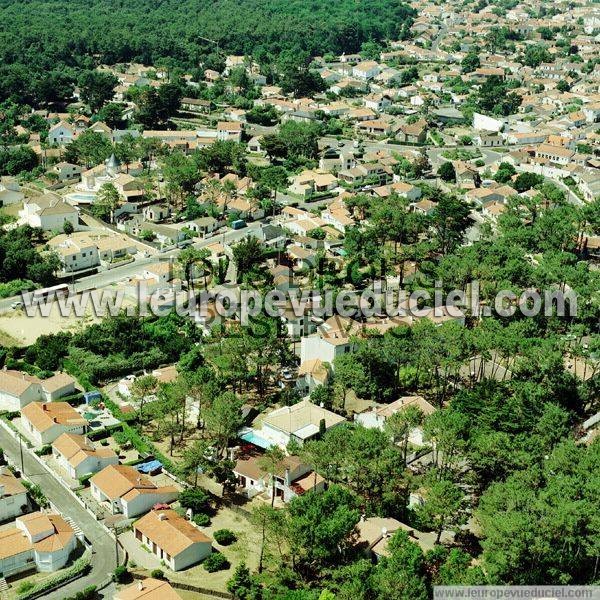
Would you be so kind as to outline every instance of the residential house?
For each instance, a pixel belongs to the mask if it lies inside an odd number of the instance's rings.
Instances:
[[[62,264],[62,272],[66,274],[84,270],[88,270],[99,266],[100,262],[97,246],[86,237],[79,239],[72,236],[57,236],[49,241],[47,245],[58,254]]]
[[[383,112],[387,108],[392,105],[392,101],[389,95],[385,94],[378,93],[374,93],[364,97],[363,101],[366,108],[371,109],[378,112]]]
[[[328,430],[344,422],[344,418],[322,407],[315,405],[306,399],[296,404],[276,409],[264,417],[260,434],[267,439],[273,441],[284,449],[292,439],[301,444],[313,438],[324,430]]]
[[[63,161],[58,163],[52,168],[52,172],[56,174],[58,177],[59,182],[79,181],[82,173],[84,169],[81,166],[66,162]]]
[[[417,408],[422,414],[425,417],[435,412],[435,408],[421,396],[406,396],[386,405],[378,405],[354,415],[355,422],[367,428],[375,428],[383,430],[387,419],[397,413],[403,412],[412,407]],[[410,430],[408,439],[410,443],[421,446],[424,445],[423,432],[421,425]]]
[[[67,402],[57,401],[53,402],[30,402],[21,411],[21,420],[23,427],[36,446],[42,446],[50,444],[64,433],[85,434],[88,427],[88,421],[83,417]]]
[[[153,506],[158,503],[171,503],[177,498],[178,492],[177,488],[173,486],[167,486],[159,487],[146,476],[137,471],[134,467],[123,465],[110,465],[94,475],[90,480],[92,496],[100,503],[109,503],[112,513],[121,513],[128,518],[134,517],[147,512]]]
[[[77,545],[77,540],[73,529],[59,514],[36,512],[18,517],[15,521],[15,527],[6,528],[0,531],[0,572],[4,578],[35,568],[39,571],[44,572],[57,571],[66,565],[71,554]]]
[[[0,183],[0,206],[7,206],[21,202],[24,198],[24,193],[21,192],[20,185],[17,181],[7,180],[6,181],[3,177]]]
[[[338,184],[336,177],[330,173],[321,173],[311,170],[306,170],[292,178],[292,182],[289,188],[289,192],[300,195],[303,198],[309,198],[315,194],[321,194],[336,188]]]
[[[300,351],[301,364],[306,361],[317,358],[329,363],[333,364],[335,357],[350,352],[353,347],[351,340],[352,336],[360,333],[360,325],[351,319],[336,316],[329,319],[319,327],[317,333],[313,335],[307,336],[301,338],[301,353]]]
[[[564,165],[568,164],[576,152],[562,146],[555,146],[547,144],[540,144],[535,150],[535,154],[536,158],[541,158],[557,164]]]
[[[249,456],[238,459],[233,469],[238,485],[238,491],[247,497],[251,498],[264,492],[271,499],[275,493],[275,498],[287,503],[292,499],[309,491],[323,491],[326,486],[324,478],[314,471],[297,456],[290,455],[284,458],[272,480],[270,475],[260,465],[260,459],[255,456]]]
[[[211,102],[207,100],[197,99],[184,97],[181,101],[181,110],[193,113],[209,113],[211,108]]]
[[[381,69],[379,64],[375,61],[364,61],[354,66],[352,70],[352,76],[362,81],[368,81],[376,77],[379,73]]]
[[[230,141],[241,142],[242,138],[243,128],[243,124],[240,122],[236,122],[222,121],[217,123],[217,139],[223,141]]]
[[[381,136],[388,135],[391,131],[391,125],[389,122],[378,119],[369,120],[359,121],[356,126],[357,131],[373,136]]]
[[[320,385],[325,385],[329,379],[330,373],[328,366],[320,359],[316,358],[302,362],[298,370],[298,376],[296,381],[296,385],[302,393],[310,393],[312,390]]]
[[[219,221],[213,217],[202,217],[185,223],[185,225],[189,230],[194,232],[204,237],[209,234],[216,230],[219,226]]]
[[[352,186],[357,186],[370,184],[380,186],[385,184],[393,179],[393,171],[378,161],[373,163],[366,163],[360,164],[350,169],[338,172],[338,179]]]
[[[411,184],[403,182],[396,182],[391,184],[380,186],[371,190],[372,194],[381,198],[386,198],[393,194],[414,201],[421,197],[422,193],[420,188]]]
[[[154,555],[173,571],[180,571],[198,563],[211,554],[212,550],[212,540],[202,532],[192,523],[173,510],[167,509],[160,509],[150,511],[133,524],[134,537],[147,547],[150,551]]]
[[[489,133],[481,132],[473,138],[475,145],[483,147],[496,147],[504,145],[504,138],[496,133]]]
[[[413,123],[401,125],[396,137],[399,140],[403,142],[416,144],[420,144],[425,142],[427,134],[427,122],[423,118]]]
[[[130,586],[114,592],[113,600],[182,600],[181,597],[168,582],[162,579],[147,578],[137,581]]]
[[[65,145],[73,141],[76,136],[75,128],[64,121],[61,121],[50,127],[48,134],[48,143],[52,145]]]
[[[46,379],[41,379],[23,372],[3,368],[0,372],[0,409],[12,412],[20,410],[28,404],[32,402],[46,401],[50,402],[64,396],[75,393],[75,381],[70,375],[60,372]]]
[[[19,211],[19,220],[21,224],[26,224],[32,227],[38,227],[46,231],[62,231],[65,222],[69,222],[75,230],[78,228],[79,220],[79,213],[76,208],[59,197],[49,193],[50,194],[41,194],[34,197],[24,199],[23,209]]]
[[[24,513],[28,505],[27,490],[22,483],[5,465],[0,468],[0,522],[11,520]]]
[[[68,433],[62,433],[52,444],[52,455],[57,462],[71,478],[78,479],[86,475],[97,472],[110,465],[120,464],[118,456],[112,449],[105,447],[96,448],[92,442],[85,436]]]

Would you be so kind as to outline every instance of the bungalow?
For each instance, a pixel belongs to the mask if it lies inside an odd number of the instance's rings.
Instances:
[[[91,269],[99,266],[100,262],[97,246],[86,238],[81,239],[70,236],[58,236],[49,241],[49,246],[57,253],[62,264],[62,273],[65,274]]]
[[[137,582],[132,585],[114,592],[113,600],[182,600],[180,596],[167,581],[160,579],[146,578]]]
[[[130,518],[147,512],[154,505],[158,503],[171,503],[177,498],[178,492],[177,488],[173,486],[158,487],[146,476],[137,471],[134,467],[123,465],[109,465],[90,479],[91,491],[93,497],[100,503],[108,503],[113,513],[121,513]]]
[[[387,107],[391,106],[392,102],[390,96],[386,94],[375,93],[366,96],[363,98],[364,104],[366,108],[371,109],[375,111],[380,112],[384,111]]]
[[[345,182],[350,185],[355,185],[372,184],[381,186],[389,181],[393,178],[393,174],[391,170],[378,162],[372,163],[364,163],[350,169],[338,172],[338,179]]]
[[[0,531],[0,572],[4,578],[31,569],[34,565],[40,572],[49,572],[56,571],[64,567],[77,544],[77,540],[73,529],[59,514],[37,512],[18,517],[15,521],[15,526]]]
[[[474,139],[475,145],[483,147],[496,147],[504,145],[504,139],[497,133],[488,133],[480,132]]]
[[[294,440],[301,444],[317,436],[321,431],[330,429],[346,421],[343,417],[312,403],[307,399],[291,406],[286,406],[274,410],[265,416],[260,434],[269,440],[274,442],[282,448],[286,448],[290,441]]]
[[[24,513],[28,505],[27,490],[22,483],[5,465],[0,468],[0,522],[11,520]]]
[[[211,102],[207,100],[197,99],[184,97],[181,101],[181,110],[186,111],[192,113],[209,113],[211,108]]]
[[[195,219],[184,224],[189,230],[194,232],[202,236],[206,236],[207,234],[211,233],[216,230],[219,226],[219,221],[213,217],[208,216]]]
[[[199,530],[196,526],[173,510],[167,509],[151,510],[132,525],[136,539],[148,548],[150,552],[174,571],[180,571],[198,563],[211,554],[212,550],[212,540]]]
[[[391,131],[391,126],[389,122],[377,119],[372,120],[359,121],[355,127],[359,132],[369,134],[367,135],[379,136],[388,135]]]
[[[542,158],[554,163],[564,165],[568,164],[575,153],[575,152],[562,146],[555,146],[547,144],[540,144],[535,150],[535,154],[536,158]]]
[[[58,463],[68,474],[72,479],[78,479],[86,475],[97,472],[110,465],[114,465],[119,463],[119,459],[117,454],[112,449],[103,447],[97,448],[94,445],[87,437],[75,434],[65,433],[57,438],[52,444],[52,453],[54,458]]]
[[[88,427],[88,421],[84,418],[67,402],[32,402],[26,405],[21,411],[21,421],[25,430],[37,446],[49,445],[64,433],[85,434]]]
[[[217,123],[217,139],[223,141],[230,141],[241,142],[242,138],[243,128],[243,124],[240,122],[234,122],[222,121]]]
[[[371,429],[375,428],[383,430],[387,419],[393,415],[399,413],[404,412],[411,407],[415,407],[421,412],[423,416],[428,416],[435,412],[435,408],[421,396],[405,396],[387,405],[379,405],[354,415],[355,422],[367,428]],[[409,433],[408,441],[413,444],[421,446],[424,444],[422,428],[419,426],[412,429]]]
[[[403,182],[397,182],[390,184],[374,188],[371,192],[372,194],[381,198],[385,198],[394,194],[398,196],[406,198],[412,201],[414,201],[421,197],[422,193],[419,187]]]

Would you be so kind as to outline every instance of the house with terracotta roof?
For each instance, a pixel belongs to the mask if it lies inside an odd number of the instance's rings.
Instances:
[[[59,514],[37,512],[18,517],[15,521],[15,526],[0,531],[0,572],[4,578],[31,569],[34,564],[38,571],[45,572],[52,572],[64,567],[77,544],[77,540],[73,529]]]
[[[75,393],[75,380],[69,375],[61,371],[46,379],[41,379],[23,372],[4,368],[0,372],[0,410],[15,411],[19,410],[31,402],[44,401],[53,401],[61,397]]]
[[[115,465],[119,463],[118,455],[112,449],[104,447],[97,448],[86,436],[68,433],[62,433],[52,444],[52,452],[53,456],[59,465],[67,472],[70,477],[77,479],[86,475],[97,472],[110,465]]]
[[[74,127],[64,121],[61,121],[50,127],[47,138],[50,145],[65,145],[72,142],[76,136],[76,132]]]
[[[178,492],[176,486],[168,486],[158,487],[151,479],[137,471],[134,467],[123,465],[109,465],[90,479],[92,496],[100,503],[108,503],[113,514],[122,513],[128,518],[137,516],[146,512],[154,505],[158,503],[171,503],[177,498]]]
[[[132,585],[120,590],[116,591],[112,600],[181,600],[181,597],[167,581],[151,578],[148,578],[138,581]]]
[[[28,506],[27,491],[21,481],[14,476],[14,475],[6,466],[0,467],[0,522],[11,519],[22,514]]]
[[[291,455],[283,459],[274,477],[274,483],[271,479],[271,475],[260,466],[260,458],[256,456],[247,456],[237,459],[233,471],[237,481],[237,491],[249,498],[264,493],[267,498],[272,499],[274,489],[275,497],[287,503],[293,498],[309,491],[323,491],[326,486],[324,478],[313,470],[297,456]]]
[[[192,523],[173,510],[151,510],[132,525],[136,539],[147,547],[159,560],[163,561],[172,571],[180,571],[198,563],[211,554],[212,550],[212,540],[202,532]]]
[[[88,427],[88,421],[79,414],[68,402],[32,402],[21,410],[21,419],[23,427],[36,446],[49,445],[64,433],[85,434]]]

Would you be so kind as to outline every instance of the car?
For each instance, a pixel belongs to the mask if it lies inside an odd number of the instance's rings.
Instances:
[[[11,309],[15,310],[23,308],[23,303],[20,301],[16,301],[11,304]]]

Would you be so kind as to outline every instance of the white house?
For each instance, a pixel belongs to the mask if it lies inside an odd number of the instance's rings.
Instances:
[[[332,365],[336,357],[351,351],[353,345],[351,339],[352,335],[358,333],[360,329],[360,325],[351,319],[336,316],[330,318],[320,326],[316,334],[306,336],[301,338],[301,350],[300,355],[301,363],[315,359],[319,359]]]
[[[64,567],[77,544],[76,536],[71,526],[58,514],[37,512],[18,517],[15,522],[15,527],[8,528],[0,531],[0,572],[4,578],[28,570],[35,566],[39,572],[52,572]]]
[[[12,411],[18,411],[31,402],[44,401],[52,401],[63,396],[75,393],[75,380],[67,374],[60,372],[46,379],[42,379],[16,370],[10,370],[6,369],[0,370],[0,410]]]
[[[211,554],[212,550],[212,540],[202,532],[192,523],[173,510],[161,510],[152,510],[134,523],[133,528],[136,539],[147,546],[151,553],[164,562],[172,571],[180,571],[198,563]]]
[[[87,430],[88,421],[83,418],[68,402],[31,402],[21,410],[21,419],[24,429],[37,447],[50,444],[64,433],[84,434]]]
[[[75,180],[79,181],[81,174],[84,170],[81,166],[66,162],[63,161],[58,163],[54,166],[52,170],[58,177],[59,181],[63,182],[66,181],[71,181]]]
[[[79,271],[88,270],[97,267],[100,263],[100,259],[97,246],[87,238],[57,236],[49,241],[49,246],[58,254],[62,264],[62,269],[63,273],[73,273]]]
[[[327,430],[346,421],[343,417],[324,408],[316,405],[306,399],[292,406],[285,406],[271,412],[264,418],[260,434],[269,440],[284,448],[293,440],[302,443],[318,435],[322,428]]]
[[[405,396],[387,405],[376,406],[362,412],[354,415],[355,422],[367,428],[375,428],[383,430],[387,419],[394,414],[404,411],[409,407],[416,407],[425,417],[435,412],[435,408],[421,396]],[[424,444],[423,437],[423,431],[420,425],[410,430],[408,440],[413,444],[421,446]]]
[[[77,479],[86,475],[100,471],[110,465],[115,465],[119,463],[118,455],[112,449],[103,447],[96,448],[92,442],[85,436],[74,434],[64,433],[55,440],[52,445],[52,452],[53,456],[57,462],[72,478]]]
[[[378,63],[374,61],[365,61],[360,63],[353,67],[352,72],[352,76],[362,81],[367,81],[372,79],[378,75],[381,69]]]
[[[130,518],[145,513],[158,503],[171,503],[177,498],[178,492],[177,488],[173,486],[157,487],[149,478],[130,466],[122,465],[110,465],[92,477],[90,481],[92,496],[100,503],[108,502],[113,513],[121,513]]]
[[[41,228],[46,231],[61,230],[63,229],[65,222],[69,222],[75,230],[78,228],[78,220],[79,214],[77,209],[63,200],[63,199],[52,194],[42,194],[33,198],[27,198],[24,200],[23,209],[19,211],[20,223]]]
[[[76,135],[74,127],[64,121],[60,121],[50,128],[48,134],[48,144],[65,145],[73,141]]]
[[[27,491],[20,480],[16,478],[13,474],[6,466],[0,467],[0,522],[12,519],[24,513],[28,504]]]

